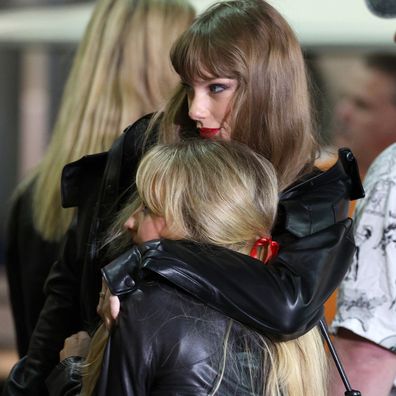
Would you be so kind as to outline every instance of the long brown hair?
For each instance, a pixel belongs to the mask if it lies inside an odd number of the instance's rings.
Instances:
[[[280,185],[282,189],[296,180],[303,173],[310,170],[316,155],[317,144],[314,133],[306,71],[301,48],[292,30],[284,18],[271,6],[263,0],[235,0],[220,2],[214,5],[198,17],[188,30],[177,40],[171,51],[171,59],[173,66],[184,82],[191,82],[198,78],[204,79],[220,77],[235,78],[238,82],[238,88],[234,99],[230,116],[232,139],[246,144],[271,161],[277,171]],[[177,140],[180,129],[192,126],[188,117],[186,93],[181,84],[164,110],[160,128],[160,142],[169,142]]]
[[[61,172],[64,165],[85,155],[107,150],[126,126],[144,114],[155,111],[162,106],[177,82],[177,77],[170,65],[168,54],[172,44],[194,19],[195,12],[188,0],[100,0],[97,4],[75,58],[65,89],[59,113],[55,125],[52,138],[44,158],[30,178],[35,180],[33,200],[33,219],[35,228],[45,240],[59,240],[64,234],[69,226],[74,213],[74,209],[62,209],[59,184]],[[23,192],[28,183],[24,181],[18,192]]]

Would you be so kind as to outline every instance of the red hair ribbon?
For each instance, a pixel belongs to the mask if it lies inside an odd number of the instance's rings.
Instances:
[[[271,237],[259,237],[261,238],[257,239],[252,248],[250,252],[250,256],[254,258],[258,259],[258,248],[261,247],[267,247],[267,254],[265,258],[263,260],[264,263],[266,263],[273,257],[277,255],[279,250],[279,246],[278,242],[274,241],[273,241]]]

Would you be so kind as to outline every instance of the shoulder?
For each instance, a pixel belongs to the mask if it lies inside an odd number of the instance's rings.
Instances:
[[[128,126],[124,129],[123,133],[128,134],[134,134],[144,133],[147,129],[149,125],[155,114],[156,113],[150,113],[141,117]]]
[[[110,384],[123,389],[131,387],[136,390],[136,394],[167,393],[171,389],[176,395],[179,390],[191,394],[208,394],[215,380],[221,354],[222,341],[228,319],[191,297],[162,281],[152,280],[141,282],[134,292],[122,298],[119,319],[110,339],[109,360],[111,369],[107,374]]]
[[[193,297],[181,291],[164,281],[153,280],[141,283],[137,289],[122,300],[120,314],[117,331],[123,340],[130,340],[132,335],[134,345],[131,351],[145,350],[146,352],[150,350],[160,366],[166,362],[167,367],[177,367],[181,365],[193,365],[198,362],[207,359],[216,351],[220,344],[229,318],[202,303]]]
[[[140,118],[126,128],[123,133],[124,137],[124,151],[131,151],[142,150],[147,142],[152,143],[151,140],[156,140],[157,136],[157,123],[153,127],[152,134],[148,135],[148,131],[151,126],[151,123],[156,114],[150,113]]]
[[[298,181],[281,193],[279,201],[277,225],[276,223],[274,235],[281,234],[286,231],[297,237],[303,237],[314,233],[326,228],[347,217],[347,211],[349,203],[349,189],[348,185],[349,179],[340,163],[336,163],[333,167],[326,171],[315,170]]]
[[[154,114],[148,114],[126,128],[122,137],[122,155],[120,163],[121,164],[120,175],[120,191],[126,191],[131,184],[133,184],[137,166],[144,152],[157,141],[158,131],[158,124],[153,125],[151,130],[151,124]]]
[[[99,154],[87,155],[78,160],[68,164],[62,169],[61,184],[61,188],[62,206],[65,208],[80,206],[81,202],[85,201],[86,197],[98,191],[106,165],[108,157],[107,151]]]
[[[228,319],[225,315],[212,309],[189,294],[185,293],[173,285],[162,279],[155,279],[141,282],[137,288],[125,298],[121,302],[122,317],[120,317],[120,326],[125,320],[125,325],[138,329],[140,324],[142,324],[145,334],[158,335],[165,340],[179,340],[188,335],[191,341],[194,339],[202,340],[202,337],[206,339],[209,333],[212,337],[221,331]],[[150,316],[150,322],[144,323],[141,320]],[[194,335],[193,339],[190,335]]]

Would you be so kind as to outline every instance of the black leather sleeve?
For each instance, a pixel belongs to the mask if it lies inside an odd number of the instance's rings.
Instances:
[[[202,254],[199,245],[191,249],[191,244],[182,244],[178,241],[165,240],[157,242],[150,242],[148,246],[151,250],[144,254],[143,263],[145,271],[156,274],[217,310],[240,322],[261,332],[279,339],[291,339],[303,334],[316,325],[323,315],[323,304],[338,285],[349,267],[355,248],[352,232],[352,221],[347,219],[318,232],[296,240],[283,248],[278,256],[265,266],[262,262],[241,254],[221,248],[210,247],[210,254]],[[124,295],[133,291],[136,278],[136,257],[140,254],[138,248],[133,248],[122,256],[103,268],[102,272],[113,294]],[[206,246],[202,251],[208,253]],[[150,255],[156,259],[150,261]]]
[[[19,227],[20,197],[17,197],[12,206],[7,225],[5,257],[5,265],[7,277],[9,294],[15,329],[16,333],[17,347],[20,358],[25,354],[28,346],[28,337],[29,339],[27,319],[25,313],[26,308],[24,295],[25,290],[21,289],[22,267],[21,269],[20,247],[18,241],[18,235],[20,234]]]
[[[83,360],[81,357],[69,357],[59,363],[51,373],[45,382],[47,386],[48,390],[50,396],[76,396],[80,394],[81,390],[82,383],[80,371],[80,367]]]
[[[70,229],[67,236],[61,261],[55,263],[47,280],[46,289],[50,290],[39,318],[39,320],[30,342],[27,356],[23,359],[23,366],[19,365],[19,369],[11,371],[3,389],[3,396],[9,395],[18,396],[16,395],[43,396],[47,394],[44,380],[59,361],[59,352],[62,348],[65,338],[82,329],[79,308],[79,283],[81,279],[76,271],[79,267],[79,263],[75,261],[75,250],[76,252],[74,229]]]
[[[146,254],[145,269],[156,273],[207,304],[244,324],[272,337],[285,340],[295,338],[305,333],[316,325],[323,315],[323,304],[342,280],[349,266],[355,250],[352,234],[352,221],[348,219],[316,233],[300,239],[287,246],[268,265],[244,255],[229,251],[225,253],[213,252],[213,259],[203,258],[194,251],[189,252],[174,241],[163,240],[163,253],[152,252],[156,255],[164,255],[162,259],[148,260],[150,253]],[[191,257],[187,260],[175,260],[171,268],[166,254],[167,250],[178,257]]]
[[[13,201],[9,217],[6,242],[6,255],[5,260],[9,292],[16,332],[16,337],[19,356],[24,356],[27,352],[30,338],[36,325],[39,315],[45,300],[43,287],[51,267],[58,257],[60,246],[58,242],[45,240],[35,228],[33,221],[32,205],[34,180],[23,191],[19,192]]]

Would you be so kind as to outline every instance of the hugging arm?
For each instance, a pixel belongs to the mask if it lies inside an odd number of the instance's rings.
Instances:
[[[144,266],[145,270],[156,274],[216,309],[221,310],[232,318],[247,324],[258,331],[283,339],[294,338],[306,332],[316,325],[323,315],[323,304],[338,285],[348,268],[355,249],[352,233],[352,221],[348,219],[315,233],[299,239],[283,248],[278,256],[267,265],[250,257],[226,249],[213,247],[213,260],[205,259],[200,260],[199,247],[168,240],[159,241],[159,247],[154,248],[144,255]],[[105,267],[102,271],[112,294],[120,295],[130,293],[133,289],[136,267],[133,263],[137,261],[135,256],[141,254],[139,249],[133,248]],[[169,254],[179,257],[191,257],[191,260],[169,260]],[[154,256],[157,260],[150,260],[150,256]]]

